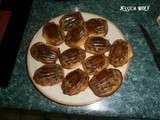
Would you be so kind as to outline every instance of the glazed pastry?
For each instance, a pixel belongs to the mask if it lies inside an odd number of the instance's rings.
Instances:
[[[56,84],[60,82],[64,79],[64,72],[62,67],[60,67],[62,66],[58,64],[55,64],[51,65],[45,65],[36,70],[34,74],[33,79],[36,83],[42,86],[51,86]]]
[[[112,69],[104,69],[100,72],[92,77],[93,78],[89,81],[89,85],[92,90],[96,96],[103,97],[111,95],[120,87],[123,79],[121,72],[117,69],[116,69],[110,68]]]
[[[88,86],[88,82],[89,78],[87,74],[83,71],[81,69],[77,69],[67,74],[66,78],[63,80],[62,84],[61,88],[62,86],[63,93],[72,96],[70,95],[74,95],[80,93],[80,92],[85,90]]]
[[[60,62],[63,67],[67,69],[75,68],[75,67],[80,65],[84,60],[86,56],[86,54],[84,50],[79,48],[72,48],[65,50],[60,56]]]
[[[68,31],[72,29],[73,28],[80,26],[81,26],[85,23],[84,22],[83,18],[80,12],[73,12],[66,14],[63,16],[62,17],[59,22],[60,26],[64,31]]]
[[[108,30],[108,25],[106,20],[101,18],[95,18],[91,19],[87,21],[86,22],[86,27],[88,31],[89,35],[94,36],[92,35],[96,36],[95,35],[101,36],[105,36],[107,34]]]
[[[95,56],[88,57],[83,64],[83,67],[86,72],[90,75],[93,75],[99,72],[103,69],[108,67],[109,63],[109,59],[104,55],[93,55]]]
[[[117,40],[112,44],[111,49],[109,55],[110,60],[110,64],[111,64],[115,67],[119,67],[127,63],[133,55],[132,50],[132,45],[128,42],[124,40],[120,39]]]
[[[42,35],[48,44],[55,45],[56,46],[62,44],[64,41],[64,35],[65,37],[63,30],[61,30],[59,26],[53,22],[48,22],[44,27],[43,26]]]
[[[86,51],[93,54],[103,54],[108,51],[109,51],[110,47],[110,45],[109,40],[105,39],[101,37],[89,37],[86,41],[84,46]]]
[[[85,27],[81,26],[77,27],[74,28],[69,31],[68,32],[66,36],[65,41],[66,45],[68,45],[70,47],[79,47],[84,44],[85,41],[88,37],[87,31]]]
[[[58,59],[59,49],[49,45],[47,45],[41,42],[38,42],[31,46],[30,52],[32,57],[36,60],[41,62],[45,64],[52,64],[56,63],[57,57]]]

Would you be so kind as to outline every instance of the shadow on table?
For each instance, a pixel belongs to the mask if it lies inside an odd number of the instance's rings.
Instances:
[[[54,113],[55,112],[50,113],[46,112],[36,111],[30,110],[32,111],[17,109],[0,109],[0,120],[149,120],[147,119],[130,118],[115,118],[107,117],[109,118],[105,117],[107,118],[102,117],[88,116],[76,115],[70,114]]]

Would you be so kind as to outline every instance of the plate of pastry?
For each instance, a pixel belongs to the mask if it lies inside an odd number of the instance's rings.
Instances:
[[[132,50],[132,46],[130,42],[126,40],[124,36],[117,26],[108,19],[95,14],[83,12],[76,11],[67,13],[51,19],[42,26],[37,32],[34,36],[30,43],[28,50],[27,56],[27,60],[28,74],[32,81],[34,86],[45,96],[50,99],[60,104],[77,106],[82,105],[87,105],[99,101],[105,97],[110,96],[117,92],[121,86],[125,78],[129,63],[133,55]]]

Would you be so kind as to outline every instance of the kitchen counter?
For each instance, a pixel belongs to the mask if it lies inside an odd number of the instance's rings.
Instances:
[[[73,0],[34,0],[32,6],[28,22],[25,30],[16,61],[14,68],[8,88],[4,89],[0,88],[0,108],[13,108],[31,110],[37,110],[51,112],[56,112],[70,114],[86,115],[106,117],[131,118],[145,118],[156,119],[160,118],[160,73],[153,58],[152,54],[148,46],[140,29],[137,24],[142,23],[150,33],[157,47],[160,46],[160,42],[158,39],[160,35],[160,30],[156,22],[157,9],[159,4],[155,3],[155,0],[148,2],[147,0],[143,0],[140,2],[136,1],[132,2],[128,0],[118,0],[120,1],[113,0],[112,2],[109,0],[81,0],[77,1]],[[76,10],[74,9],[78,9],[81,11],[94,13],[107,18],[117,25],[124,34],[126,38],[133,44],[134,48],[134,55],[129,66],[126,79],[124,81],[120,89],[113,95],[105,98],[101,101],[87,106],[73,107],[75,106],[65,106],[51,101],[39,93],[39,92],[33,85],[31,81],[28,76],[26,63],[26,59],[27,49],[32,38],[39,28],[48,20],[53,17],[66,13],[66,12]],[[150,11],[134,11],[126,12],[120,10],[120,6],[140,6],[143,5],[150,5]]]

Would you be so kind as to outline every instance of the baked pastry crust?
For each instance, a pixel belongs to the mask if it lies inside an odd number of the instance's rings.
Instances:
[[[115,41],[114,42],[111,47],[109,55],[110,63],[111,64],[115,67],[119,67],[124,65],[125,64],[130,60],[133,55],[132,49],[132,45],[128,42],[124,40],[120,39],[119,39]]]
[[[59,49],[49,45],[47,45],[41,42],[39,42],[35,43],[35,44],[31,46],[30,52],[32,57],[38,61],[39,61],[45,64],[52,64],[56,63],[57,59],[58,59]]]
[[[60,58],[60,62],[63,67],[67,69],[75,68],[76,67],[80,65],[84,60],[86,56],[86,54],[84,50],[80,48],[72,48],[65,50],[62,54],[61,52]]]
[[[93,75],[99,72],[105,68],[107,68],[109,64],[109,60],[108,57],[107,57],[104,55],[93,55],[95,56],[91,56],[87,58],[83,64],[83,67],[86,72],[90,75]]]
[[[42,30],[42,35],[48,44],[50,44],[56,46],[62,44],[64,42],[65,36],[63,30],[61,30],[59,26],[53,22],[49,22],[45,24]]]
[[[94,19],[89,19],[89,20],[85,22],[87,30],[90,36],[95,36],[96,35],[101,36],[105,36],[108,32],[108,26],[107,21],[101,18],[92,18]]]
[[[108,51],[109,51],[111,45],[110,44],[109,40],[105,39],[102,37],[89,37],[86,41],[84,46],[86,51],[93,54],[103,54]]]
[[[104,69],[100,72],[92,77],[93,78],[89,81],[89,85],[92,90],[96,96],[103,97],[112,95],[121,85],[123,78],[121,73],[120,70],[111,68],[109,69]]]
[[[85,72],[80,69],[77,69],[67,74],[66,78],[63,80],[62,84],[61,88],[62,86],[63,93],[72,96],[70,95],[74,95],[80,93],[80,92],[85,90],[88,86],[88,83],[89,77]]]
[[[58,64],[54,64],[52,65],[44,65],[35,71],[33,78],[34,81],[38,84],[42,86],[51,86],[59,83],[60,81],[61,83],[64,78],[64,72],[62,67],[60,67],[62,66]]]
[[[76,27],[72,29],[69,31],[68,32],[66,36],[65,41],[66,45],[68,45],[70,47],[79,47],[84,44],[84,43],[88,37],[88,34],[86,28],[82,26],[78,26],[80,27]]]
[[[81,26],[84,24],[84,21],[82,16],[80,12],[71,12],[67,14],[66,14],[63,16],[62,17],[59,22],[61,29],[65,30],[63,31],[68,31],[76,27]]]

